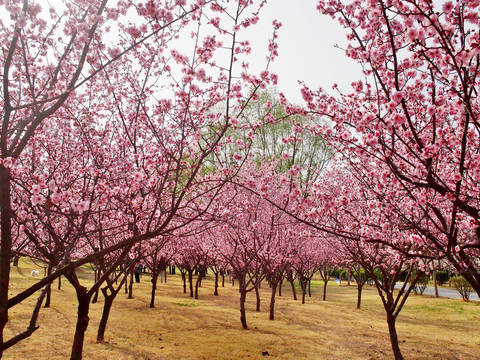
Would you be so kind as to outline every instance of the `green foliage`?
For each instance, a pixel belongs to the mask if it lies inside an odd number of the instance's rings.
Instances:
[[[352,271],[352,275],[356,280],[357,282],[362,283],[366,281],[367,277],[366,273],[364,269],[360,269],[360,271],[357,270],[359,269],[355,269]]]
[[[405,282],[407,278],[408,274],[408,271],[403,271],[399,274],[399,278],[398,280],[402,282]]]
[[[473,289],[469,282],[462,276],[455,276],[450,279],[451,282],[455,288],[459,293],[464,301],[469,301],[469,298],[473,290]]]
[[[437,270],[439,271],[436,271],[435,275],[437,283],[441,286],[445,284],[449,279],[449,275],[447,271],[441,270]]]
[[[306,129],[310,126],[314,127],[321,119],[304,116],[287,114],[281,102],[279,92],[274,88],[269,88],[257,93],[257,99],[248,103],[238,120],[239,124],[227,130],[227,136],[233,141],[216,157],[222,157],[224,161],[228,162],[233,153],[241,153],[236,144],[237,140],[241,140],[245,144],[251,144],[251,148],[247,152],[247,147],[242,151],[250,153],[259,165],[266,159],[278,159],[277,171],[282,173],[286,172],[295,164],[302,167],[299,177],[302,184],[315,180],[317,175],[333,156],[332,149],[328,147],[325,141],[321,136],[315,135]],[[259,123],[264,124],[257,129],[253,140],[249,137],[250,125]]]
[[[341,269],[335,268],[337,269],[329,269],[328,272],[330,276],[338,279],[342,279],[341,276],[341,274],[343,270]]]
[[[413,288],[413,291],[418,294],[423,294],[429,282],[429,276],[423,273],[419,275],[419,277]],[[413,271],[409,279],[409,283],[412,283],[417,277],[417,273]]]
[[[375,277],[379,280],[383,282],[384,278],[383,275],[381,271],[377,269],[375,269],[374,272]]]

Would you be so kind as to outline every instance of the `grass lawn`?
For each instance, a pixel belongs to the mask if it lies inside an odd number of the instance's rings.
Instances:
[[[329,283],[326,302],[322,301],[322,283],[316,280],[312,285],[312,297],[307,299],[305,305],[293,300],[289,284],[283,284],[283,297],[276,297],[276,320],[268,321],[269,295],[268,283],[262,284],[261,294],[262,302],[261,312],[255,312],[255,293],[247,295],[247,320],[250,330],[242,330],[238,305],[239,292],[229,284],[219,290],[220,296],[213,296],[213,275],[206,276],[199,293],[199,301],[184,295],[180,275],[170,275],[166,284],[158,284],[155,309],[149,308],[151,285],[149,275],[143,275],[141,284],[134,284],[134,299],[128,299],[122,290],[115,301],[107,328],[105,343],[96,344],[96,334],[103,307],[102,294],[97,303],[91,305],[89,326],[84,347],[84,359],[92,360],[107,359],[272,359],[393,359],[383,307],[374,288],[365,285],[361,311],[356,309],[356,287]],[[480,303],[415,295],[411,294],[396,323],[401,349],[406,359],[480,359]],[[33,335],[5,352],[4,359],[69,359],[76,319],[76,299],[73,289],[64,279],[60,291],[54,283],[52,291],[52,306],[41,310],[38,323],[40,327]],[[27,327],[35,296],[10,310],[10,319],[6,329],[6,339]],[[19,266],[11,269],[11,295],[37,281],[29,275],[35,266],[26,259],[21,259]],[[92,283],[93,273],[85,266],[81,271],[81,279],[87,286]]]

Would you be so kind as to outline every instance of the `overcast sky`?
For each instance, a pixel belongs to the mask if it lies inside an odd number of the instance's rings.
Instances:
[[[286,94],[290,102],[302,102],[298,80],[302,80],[313,89],[321,87],[330,92],[333,84],[337,83],[341,89],[350,90],[350,83],[362,78],[360,66],[345,56],[344,51],[333,46],[337,44],[344,48],[346,43],[346,31],[338,23],[327,16],[321,14],[316,8],[317,0],[270,0],[264,8],[260,16],[259,26],[255,31],[266,32],[261,36],[252,38],[253,52],[265,49],[267,36],[271,31],[273,18],[279,20],[283,25],[279,32],[279,56],[270,69],[279,75],[278,89]],[[259,63],[263,63],[262,58],[266,54],[253,54],[259,57]]]
[[[257,73],[263,69],[267,52],[268,40],[271,36],[272,30],[272,22],[275,18],[283,24],[279,32],[279,55],[275,62],[271,65],[270,70],[279,75],[278,89],[286,95],[290,102],[303,103],[300,93],[300,86],[297,80],[302,80],[313,89],[321,87],[330,92],[333,84],[337,83],[342,90],[350,91],[350,83],[362,78],[360,66],[346,57],[341,49],[334,47],[335,43],[345,48],[346,40],[346,31],[336,22],[329,17],[321,14],[316,8],[317,0],[269,0],[260,13],[260,21],[256,26],[252,27],[253,33],[250,39],[252,46],[252,55],[249,60],[252,73]],[[52,4],[58,6],[61,0],[48,0]],[[47,9],[46,0],[36,0]]]

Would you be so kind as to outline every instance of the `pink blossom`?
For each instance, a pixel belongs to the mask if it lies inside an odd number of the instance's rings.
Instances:
[[[39,195],[41,191],[41,187],[38,185],[36,184],[32,186],[32,194],[35,195]]]
[[[2,162],[0,164],[4,164],[2,165],[7,169],[8,169],[12,166],[13,162],[12,158],[10,157],[6,157],[8,158],[4,158]]]
[[[46,200],[44,196],[40,195],[33,195],[31,198],[31,200],[32,206],[41,205],[43,205],[44,204]]]
[[[312,102],[313,100],[313,93],[308,88],[304,87],[301,90],[301,94],[303,98],[306,102]]]
[[[404,97],[404,93],[401,91],[399,91],[395,93],[392,95],[392,99],[396,104],[397,102],[397,104],[401,102],[401,101]]]

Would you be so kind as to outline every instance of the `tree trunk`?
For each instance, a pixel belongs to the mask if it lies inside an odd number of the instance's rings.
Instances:
[[[399,347],[398,339],[397,335],[395,321],[396,323],[396,318],[391,315],[392,314],[387,314],[387,320],[390,338],[392,349],[394,354],[395,360],[402,360],[404,359]]]
[[[128,299],[133,299],[133,289],[134,277],[134,273],[133,268],[130,273],[130,280],[128,290]]]
[[[259,292],[259,288],[260,284],[259,283],[255,285],[254,290],[255,288],[256,300],[256,311],[259,312],[260,312],[260,307],[261,301]]]
[[[296,289],[295,290],[294,279],[292,278],[288,281],[290,282],[293,294],[294,301],[295,300],[297,300]]]
[[[281,280],[278,286],[278,296],[282,296],[282,290],[283,280]]]
[[[44,306],[45,308],[49,308],[51,303],[51,288],[50,284],[49,284],[46,290],[46,298]],[[47,276],[49,276],[52,272],[53,266],[49,264],[47,272]]]
[[[308,292],[310,298],[311,296],[311,280],[308,280]],[[324,292],[325,294],[325,291]]]
[[[97,343],[103,342],[104,340],[104,336],[111,308],[116,295],[116,293],[112,293],[111,295],[107,295],[106,291],[102,291],[104,295],[104,304],[102,316],[99,325],[97,333]]]
[[[358,284],[357,293],[357,309],[360,309],[361,307],[361,303],[362,295],[363,283],[362,285]]]
[[[184,293],[188,292],[186,290],[186,273],[184,272],[182,272],[181,275],[183,283],[183,293]]]
[[[433,271],[434,288],[435,290],[435,297],[437,298],[439,297],[438,288],[436,276],[436,271]]]
[[[326,294],[328,281],[324,281],[323,294],[323,301],[326,301]]]
[[[83,351],[84,340],[89,321],[89,311],[90,297],[88,294],[87,289],[83,286],[77,286],[76,288],[78,304],[77,315],[77,321],[71,355],[71,360],[81,360]]]
[[[214,291],[214,295],[216,296],[220,295],[218,293],[218,286],[219,274],[217,273],[215,273]]]
[[[13,266],[17,267],[19,262],[20,256],[16,255],[15,256],[13,262]]]
[[[59,276],[58,279],[58,290],[61,290],[62,280],[61,282],[62,276]]]
[[[192,297],[194,296],[193,287],[193,270],[189,270],[188,273],[189,288],[190,292],[190,297]]]
[[[202,278],[202,274],[201,270],[198,274],[198,275],[195,286],[195,294],[194,298],[197,299],[198,299],[198,290],[200,286]]]
[[[225,274],[222,273],[222,287],[225,287]]]
[[[274,320],[274,308],[276,292],[277,286],[278,286],[277,283],[271,283],[271,293],[270,310],[270,314],[269,318],[270,320]]]
[[[154,308],[155,306],[155,296],[157,285],[158,277],[158,273],[154,271],[153,273],[152,271],[152,278],[151,280],[152,284],[151,297],[150,308]]]
[[[98,288],[94,295],[91,302],[92,304],[97,302],[98,300],[99,290]],[[95,271],[95,282],[97,282],[100,277],[100,269],[99,269]]]
[[[243,287],[241,283],[240,285],[240,318],[242,326],[244,329],[248,329],[246,318],[246,311],[245,306],[246,296],[246,292]]]
[[[0,359],[3,355],[4,329],[8,320],[8,301],[10,266],[10,259],[12,244],[11,222],[12,216],[11,204],[10,183],[9,175],[7,169],[2,165],[0,165],[0,224],[1,228],[0,247]]]

